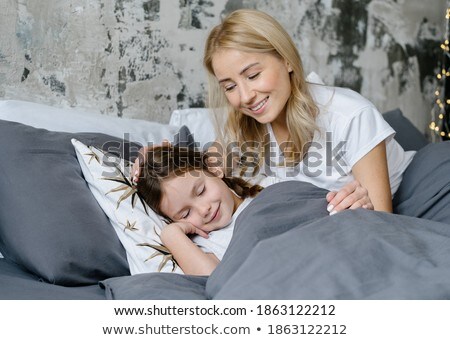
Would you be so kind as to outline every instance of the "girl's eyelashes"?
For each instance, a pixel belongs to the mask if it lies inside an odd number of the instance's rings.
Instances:
[[[185,219],[189,216],[190,212],[190,209],[188,210],[183,214],[182,213],[181,219]]]
[[[200,196],[201,195],[205,192],[206,188],[207,187],[203,186],[198,195]]]
[[[188,209],[180,215],[180,219],[186,219],[190,214],[190,209]],[[206,190],[206,186],[204,185],[198,190],[197,195],[199,196],[203,194]]]

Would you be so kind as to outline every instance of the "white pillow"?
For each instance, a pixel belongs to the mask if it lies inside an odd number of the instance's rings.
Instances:
[[[172,112],[169,124],[174,125],[180,127],[184,125],[188,127],[195,141],[199,143],[200,148],[202,148],[210,142],[216,141],[216,136],[214,126],[211,120],[210,113],[209,109],[203,108],[188,108],[190,109],[175,110]]]
[[[163,246],[159,236],[164,223],[138,196],[135,188],[131,185],[128,174],[129,164],[110,165],[112,159],[108,159],[104,152],[94,147],[89,147],[77,140],[72,139],[72,143],[75,149],[82,171],[91,191],[101,207],[108,217],[126,251],[131,274],[150,272],[168,272],[183,273],[177,265],[169,251]]]
[[[42,128],[53,131],[72,132],[96,132],[103,133],[136,142],[146,145],[149,142],[159,143],[164,139],[172,140],[173,136],[177,133],[179,127],[143,120],[122,118],[106,116],[95,112],[91,112],[70,108],[64,109],[30,102],[13,100],[4,100],[0,102],[0,119],[17,122],[38,128]]]

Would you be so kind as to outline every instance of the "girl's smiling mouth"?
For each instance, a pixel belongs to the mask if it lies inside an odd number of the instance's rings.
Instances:
[[[208,224],[216,220],[216,218],[217,220],[220,214],[220,203],[219,205],[213,216],[209,222],[208,223]]]

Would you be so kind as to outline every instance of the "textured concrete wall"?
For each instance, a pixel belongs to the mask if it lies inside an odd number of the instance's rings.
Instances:
[[[175,109],[205,105],[205,75],[201,63],[203,43],[209,29],[219,21],[221,16],[237,8],[256,8],[266,11],[276,17],[292,35],[302,55],[306,70],[316,72],[329,84],[351,87],[370,99],[383,111],[399,107],[424,131],[428,121],[436,84],[434,79],[441,53],[439,46],[444,36],[446,0],[398,0],[283,0],[279,1],[263,0],[153,0],[147,1],[125,0],[0,0],[0,99],[21,99],[65,107],[72,106],[87,108],[110,115],[141,118],[167,122],[171,111]]]

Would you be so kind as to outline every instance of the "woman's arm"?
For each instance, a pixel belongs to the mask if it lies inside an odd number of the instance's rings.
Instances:
[[[392,212],[392,199],[387,162],[385,141],[382,141],[356,163],[352,169],[355,179],[359,181],[363,187],[367,189],[369,197],[373,204],[375,210],[379,211]]]
[[[196,228],[192,224],[180,222],[175,222],[164,227],[161,234],[161,239],[163,243],[171,252],[178,264],[185,274],[194,275],[210,275],[220,261],[219,261],[215,255],[205,253],[186,235],[191,234],[199,234],[200,236],[207,237],[206,233]]]
[[[331,213],[341,211],[347,209],[353,209],[361,207],[381,211],[392,212],[392,201],[389,178],[387,163],[385,142],[384,141],[379,144],[363,157],[353,166],[352,170],[355,180],[337,192],[330,192],[327,196]]]
[[[327,195],[327,199],[329,202],[330,212],[336,211],[336,212],[344,210],[348,208],[352,209],[360,207],[364,207],[374,209],[380,211],[392,212],[392,202],[390,186],[387,163],[385,142],[383,141],[374,148],[354,165],[352,169],[353,174],[356,180],[347,185],[338,192],[332,192]]]

